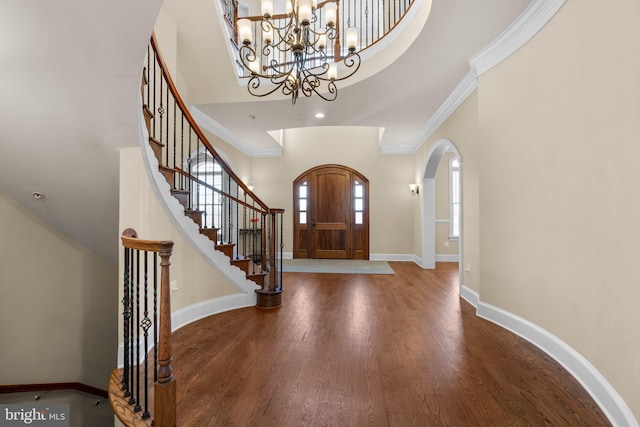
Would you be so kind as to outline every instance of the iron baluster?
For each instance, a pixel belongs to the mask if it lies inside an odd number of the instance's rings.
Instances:
[[[140,253],[139,249],[136,253],[136,326],[136,373],[137,371],[136,380],[136,405],[133,410],[138,413],[141,409],[140,402],[140,322],[141,324],[140,317]]]
[[[154,350],[154,382],[157,382],[158,378],[158,284],[157,280],[158,276],[157,271],[158,261],[157,256],[158,256],[157,252],[154,252],[154,260],[153,264],[154,270],[153,309],[153,314]]]
[[[129,274],[130,264],[130,249],[125,248],[124,255],[124,272],[123,295],[123,328],[124,346],[123,353],[124,365],[123,372],[122,389],[126,398],[130,395],[129,384],[129,329],[128,331],[130,314],[129,305],[129,286],[130,279]]]
[[[130,398],[128,402],[131,406],[136,403],[135,398],[135,354],[134,331],[135,313],[133,310],[133,305],[135,300],[134,291],[134,284],[136,271],[134,257],[131,261],[131,273],[130,277],[131,281],[130,300],[130,306],[131,314],[129,320],[130,327],[129,325],[130,356]],[[137,250],[134,250],[133,254],[137,254]]]
[[[177,141],[177,129],[176,114],[177,110],[175,97],[173,100],[173,166],[174,171],[176,167],[176,161]],[[172,188],[177,189],[175,174],[174,172],[174,176]]]
[[[148,408],[148,349],[149,351],[148,342],[148,330],[151,325],[151,322],[148,316],[148,252],[145,250],[144,257],[144,317],[142,321],[142,326],[144,334],[144,383],[144,412],[141,418],[146,419],[150,417],[150,414]]]

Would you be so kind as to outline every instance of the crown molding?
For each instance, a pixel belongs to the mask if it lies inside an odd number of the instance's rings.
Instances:
[[[469,59],[470,65],[478,77],[497,65],[509,57],[523,46],[530,40],[548,23],[564,4],[567,0],[535,0],[524,11],[508,28],[491,43]]]
[[[413,145],[407,144],[380,144],[381,154],[395,154],[397,155],[402,154],[413,154],[415,151],[412,146]]]
[[[253,148],[237,137],[216,121],[197,107],[193,105],[188,106],[189,111],[196,122],[200,127],[208,131],[248,156],[253,157],[279,157],[282,152],[282,147],[270,148]]]
[[[468,71],[461,81],[425,125],[417,134],[414,138],[411,144],[411,152],[415,153],[420,147],[477,88],[477,77],[473,69]]]
[[[534,0],[516,20],[501,34],[488,45],[470,58],[469,63],[470,69],[461,81],[425,125],[418,132],[410,144],[411,153],[415,153],[426,141],[474,91],[477,87],[477,80],[479,76],[485,73],[506,59],[522,47],[542,29],[553,17],[567,0]],[[406,154],[406,145],[402,151],[398,150],[392,145],[381,146],[383,154]]]

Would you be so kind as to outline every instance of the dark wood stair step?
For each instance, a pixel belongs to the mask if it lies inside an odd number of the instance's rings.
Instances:
[[[149,143],[159,164],[162,164],[162,150],[165,145],[155,138],[150,136],[149,139]]]
[[[217,244],[218,239],[217,237],[219,228],[202,228],[201,230],[200,228],[200,233],[206,236],[212,241]]]
[[[231,259],[233,258],[233,249],[234,251],[235,244],[231,243],[220,243],[222,244],[217,244],[215,245],[215,249],[222,252]]]
[[[202,216],[204,212],[205,211],[193,210],[185,209],[185,215],[192,219],[201,229],[202,226]]]
[[[171,193],[173,197],[174,197],[182,204],[185,209],[189,209],[189,200],[190,192],[187,190],[171,189]]]
[[[243,271],[248,275],[249,271],[249,265],[252,259],[248,258],[239,258],[241,259],[237,259],[231,260],[231,264],[239,268]]]
[[[267,272],[257,271],[254,273],[250,273],[246,275],[247,279],[248,279],[254,282],[263,288],[265,287],[266,281]]]
[[[154,113],[150,110],[148,106],[146,105],[147,104],[143,105],[143,113],[145,121],[146,126],[149,134],[151,134],[151,121],[154,117]]]
[[[171,187],[173,188],[174,184],[174,180],[175,170],[173,169],[160,164],[159,166],[159,170],[160,172],[165,178]]]

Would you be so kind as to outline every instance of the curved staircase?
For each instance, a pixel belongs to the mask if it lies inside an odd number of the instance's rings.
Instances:
[[[184,214],[196,224],[201,234],[213,242],[215,250],[227,256],[229,264],[242,270],[246,278],[256,284],[257,308],[276,308],[281,305],[283,288],[281,279],[282,241],[282,217],[285,210],[269,208],[245,185],[217,152],[197,125],[182,100],[168,71],[167,65],[158,49],[156,39],[152,36],[147,55],[147,63],[143,70],[141,89],[143,104],[142,109],[148,136],[148,143],[158,164],[158,170],[169,185],[171,194],[184,208]],[[218,175],[212,180],[211,171]]]

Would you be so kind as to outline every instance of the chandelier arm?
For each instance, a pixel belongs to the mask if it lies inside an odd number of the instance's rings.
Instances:
[[[253,72],[251,65],[253,63],[257,60],[257,56],[255,51],[250,45],[244,44],[240,47],[239,54],[239,58],[243,66],[249,70]]]
[[[357,72],[360,67],[361,63],[361,59],[358,53],[350,53],[345,57],[343,61],[346,67],[346,68],[350,70],[348,74],[341,76],[343,77],[332,79],[335,81],[341,81],[346,79],[350,77]]]
[[[314,93],[321,98],[326,101],[334,101],[337,97],[338,91],[336,86],[333,80],[320,79],[328,82],[327,87],[327,91],[330,96],[328,96],[320,91],[315,86],[313,89],[313,93]],[[311,97],[312,93],[307,94],[309,95],[304,95]]]
[[[263,93],[258,92],[262,82],[260,76],[254,74],[250,79],[247,84],[247,88],[251,95],[258,97],[264,97],[269,95],[279,90],[286,82],[286,80],[282,81],[273,88]]]

